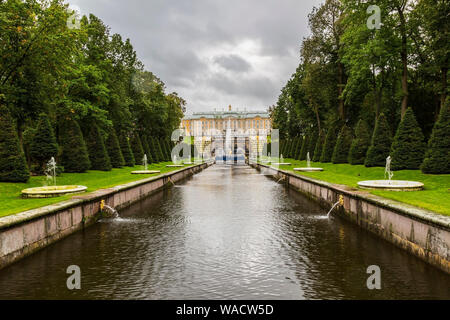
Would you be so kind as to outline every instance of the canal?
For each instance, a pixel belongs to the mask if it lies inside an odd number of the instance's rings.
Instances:
[[[450,277],[444,273],[354,225],[336,217],[326,218],[326,211],[312,201],[248,167],[235,167],[215,165],[174,187],[157,193],[121,212],[119,219],[102,221],[0,271],[0,299],[413,299],[450,299]],[[66,286],[66,268],[75,264],[81,268],[81,290],[69,291]],[[381,290],[368,290],[366,283],[368,277],[367,268],[375,264],[381,268]]]

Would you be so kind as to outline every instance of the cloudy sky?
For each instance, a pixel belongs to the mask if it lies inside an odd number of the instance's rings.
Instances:
[[[125,38],[130,38],[140,58],[148,69],[154,73],[166,84],[167,92],[177,91],[187,102],[187,113],[225,108],[230,104],[235,108],[253,110],[264,110],[275,103],[281,89],[299,63],[299,51],[302,38],[308,35],[307,15],[313,7],[319,5],[323,0],[128,0],[69,0],[71,7],[83,14],[93,13],[111,27],[111,32],[120,34]]]

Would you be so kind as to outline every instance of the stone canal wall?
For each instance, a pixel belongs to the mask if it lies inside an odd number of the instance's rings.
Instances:
[[[61,239],[96,222],[100,212],[100,204],[103,199],[107,205],[117,209],[121,209],[171,184],[184,179],[208,167],[206,163],[155,176],[154,177],[125,184],[83,195],[75,196],[70,200],[4,217],[0,219],[0,269]]]
[[[252,166],[263,173],[285,182],[289,186],[318,201],[322,206],[329,208],[339,200],[341,194],[344,199],[344,205],[338,208],[334,213],[340,215],[414,255],[450,274],[450,217],[439,214],[395,201],[376,196],[367,192],[345,186],[332,184],[264,165],[253,163]]]

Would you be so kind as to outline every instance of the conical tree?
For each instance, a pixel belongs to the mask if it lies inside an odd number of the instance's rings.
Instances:
[[[344,125],[340,131],[333,153],[332,160],[332,162],[336,164],[341,163],[346,163],[348,162],[348,158],[349,152],[353,138],[351,130],[347,125]]]
[[[349,155],[349,160],[348,158],[349,163],[353,165],[357,165],[364,164],[366,156],[370,141],[370,135],[368,127],[364,120],[359,120],[359,121],[356,127],[356,136],[353,140],[350,148]]]
[[[313,158],[316,145],[317,144],[318,134],[317,130],[313,130],[311,134],[310,135],[309,143],[308,147],[308,151],[310,154],[310,159],[312,160]]]
[[[146,153],[148,164],[154,163],[154,162],[151,151],[148,141],[147,137],[144,134],[141,138],[142,145],[145,155]]]
[[[306,160],[307,155],[308,151],[308,148],[310,139],[309,135],[308,135],[304,137],[302,142],[302,146],[301,148],[299,160],[304,161],[302,160]]]
[[[130,145],[132,150],[135,161],[135,164],[142,164],[143,158],[145,153],[142,144],[140,137],[137,132],[134,132],[130,141]]]
[[[408,108],[402,120],[399,125],[391,147],[391,152],[390,154],[392,158],[391,168],[392,170],[415,169],[419,169],[423,161],[426,149],[425,139],[421,129],[417,122],[412,109]]]
[[[320,158],[320,162],[326,163],[331,162],[333,154],[337,139],[338,132],[337,131],[337,124],[332,124],[329,129],[325,138],[325,140],[323,146],[322,153]]]
[[[152,137],[148,137],[148,140],[151,153],[152,157],[154,163],[158,163],[161,161],[162,161],[159,157],[157,149],[158,149],[155,143],[155,139]]]
[[[48,116],[44,113],[40,113],[36,132],[31,141],[29,151],[31,158],[38,166],[38,172],[41,173],[43,172],[44,166],[52,157],[56,157],[58,153],[58,146],[56,138]]]
[[[319,162],[320,160],[323,148],[323,146],[325,138],[325,134],[322,132],[321,132],[318,137],[315,147],[314,152],[314,154],[312,158],[314,162]]]
[[[74,173],[82,173],[87,171],[91,165],[89,158],[89,156],[82,132],[77,121],[72,119],[67,119],[60,122],[60,144],[62,148],[61,163],[65,172]]]
[[[297,137],[293,137],[295,138],[291,139],[291,143],[289,153],[289,158],[294,158],[295,156],[295,151],[298,137],[297,139]]]
[[[296,140],[295,147],[292,157],[293,159],[298,160],[300,159],[301,148],[303,143],[303,136],[298,136]]]
[[[130,144],[129,139],[126,133],[122,132],[119,136],[119,141],[123,157],[124,157],[125,162],[125,166],[132,167],[136,164],[135,160]]]
[[[445,104],[442,108],[438,119],[434,126],[431,137],[428,144],[428,149],[423,162],[421,168],[424,173],[439,174],[450,174],[450,97],[448,97]]]
[[[2,182],[28,182],[30,175],[24,153],[20,145],[14,121],[9,111],[6,106],[0,104],[0,180]]]
[[[156,155],[159,163],[164,161],[164,157],[162,151],[159,141],[157,138],[153,138],[153,142],[155,150]]]
[[[164,161],[170,161],[170,157],[168,148],[165,139],[161,138],[160,141],[160,145],[163,153]]]
[[[290,150],[292,143],[291,139],[288,139],[286,142],[284,157],[285,158],[289,158],[290,156]]]
[[[389,156],[392,141],[389,127],[384,114],[380,114],[377,120],[371,142],[371,146],[369,148],[366,156],[365,165],[366,167],[385,166],[387,157]]]
[[[90,127],[89,131],[85,139],[91,165],[90,169],[94,170],[109,171],[112,169],[111,161],[106,148],[104,144],[102,135],[97,125],[94,122]]]
[[[124,166],[125,165],[125,161],[121,151],[119,141],[115,132],[114,128],[111,128],[109,135],[106,141],[106,146],[108,154],[109,155],[112,167],[116,168],[120,168]]]

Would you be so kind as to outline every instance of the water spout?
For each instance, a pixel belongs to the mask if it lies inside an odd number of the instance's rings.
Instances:
[[[145,153],[142,161],[143,161],[144,170],[147,171],[148,169],[148,159],[146,154]]]
[[[100,206],[101,211],[107,213],[109,218],[114,218],[112,219],[119,217],[118,211],[112,207],[107,205],[106,205],[104,200],[102,200]]]
[[[339,196],[339,201],[334,204],[328,213],[327,216],[329,218],[332,211],[339,205],[339,206],[343,206],[344,204],[344,199],[342,195]]]
[[[53,156],[47,164],[46,164],[44,172],[47,178],[47,181],[50,181],[52,185],[56,186],[56,162]]]
[[[394,173],[391,170],[391,163],[392,159],[391,156],[388,156],[387,160],[386,158],[386,164],[384,176],[385,180],[387,176],[390,185],[393,175],[394,177]]]
[[[310,154],[308,151],[307,156],[307,167],[310,168],[311,168],[311,163]]]

